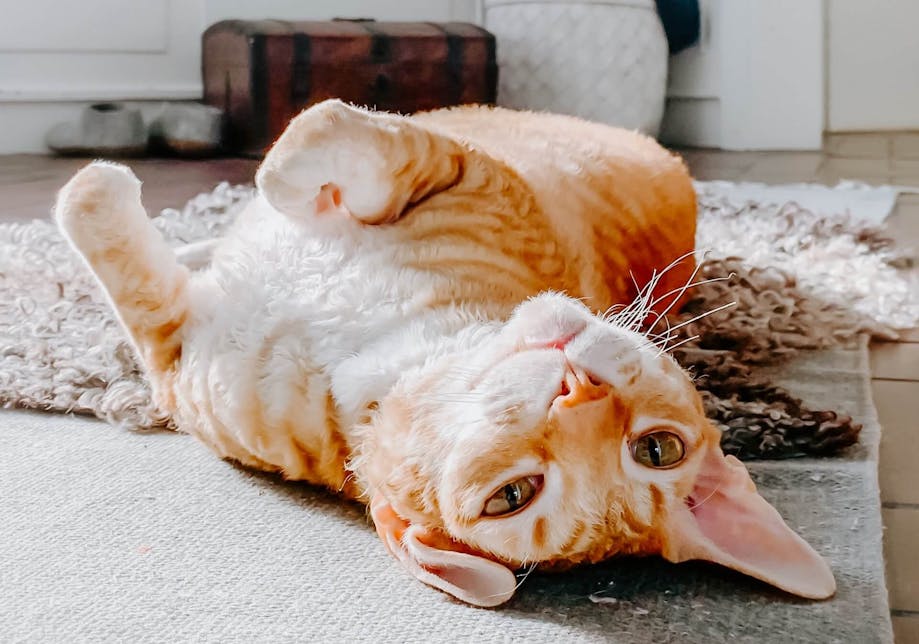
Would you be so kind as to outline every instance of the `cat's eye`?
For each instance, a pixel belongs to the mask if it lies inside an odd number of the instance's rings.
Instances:
[[[542,486],[543,479],[542,475],[532,475],[518,479],[503,486],[494,493],[486,502],[482,514],[486,516],[500,516],[509,514],[523,508],[531,501]]]
[[[680,462],[685,454],[685,448],[682,439],[675,433],[664,431],[656,431],[644,435],[631,443],[630,447],[632,456],[635,461],[646,466],[656,468],[664,468],[672,466]]]

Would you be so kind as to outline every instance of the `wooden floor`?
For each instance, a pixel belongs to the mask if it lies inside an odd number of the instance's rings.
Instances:
[[[909,334],[903,342],[877,344],[872,347],[873,388],[883,430],[880,470],[889,589],[897,642],[901,644],[919,644],[919,331]],[[919,187],[919,133],[838,135],[828,138],[823,153],[738,153],[704,150],[681,150],[695,176],[701,179],[747,180],[774,183],[809,181],[832,184],[844,179]],[[183,204],[188,198],[223,181],[250,182],[257,163],[242,159],[195,161],[140,159],[129,162],[143,182],[144,201],[151,212]],[[47,217],[56,192],[84,160],[19,155],[0,157],[0,222]],[[891,234],[903,245],[919,248],[919,194],[901,196],[890,222]],[[919,278],[915,282],[919,294]]]
[[[192,197],[203,191],[209,190],[222,180],[234,183],[251,183],[258,162],[250,159],[225,158],[203,161],[192,161],[169,159],[135,159],[125,160],[144,184],[142,189],[145,205],[151,214],[168,207],[179,207]],[[77,170],[88,163],[89,159],[47,157],[36,155],[0,155],[0,221],[25,221],[49,216],[57,192]]]

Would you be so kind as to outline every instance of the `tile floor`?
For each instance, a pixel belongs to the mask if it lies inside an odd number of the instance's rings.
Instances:
[[[919,331],[914,331],[897,343],[876,343],[872,348],[873,390],[883,429],[880,472],[891,605],[897,644],[919,644],[919,547],[919,343]],[[698,179],[748,180],[775,183],[810,181],[833,184],[842,179],[854,179],[876,184],[887,183],[919,187],[919,133],[867,134],[829,135],[823,152],[783,153],[755,153],[708,150],[680,150]],[[46,217],[57,190],[85,160],[16,155],[0,157],[0,222]],[[190,197],[222,180],[243,182],[251,180],[256,162],[242,159],[191,161],[140,159],[129,162],[144,184],[145,201],[150,211],[181,204]],[[889,224],[893,236],[902,244],[919,248],[919,194],[901,196]],[[919,268],[914,270],[916,288],[919,293]]]

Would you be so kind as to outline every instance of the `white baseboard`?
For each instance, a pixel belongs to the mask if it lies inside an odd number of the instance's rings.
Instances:
[[[668,97],[665,113],[659,138],[665,144],[689,147],[720,148],[722,144],[720,100],[715,98]]]
[[[0,105],[7,103],[83,102],[116,101],[185,100],[198,100],[204,95],[201,83],[168,84],[158,84],[153,86],[135,85],[102,85],[80,86],[43,85],[23,86],[12,88],[0,88]]]
[[[811,117],[810,122],[799,120],[796,123],[792,115],[786,122],[767,123],[766,117],[760,117],[759,125],[753,119],[752,113],[747,127],[739,127],[734,131],[729,127],[734,123],[743,120],[736,114],[726,114],[722,98],[712,98],[668,97],[659,139],[665,144],[686,147],[713,148],[729,150],[820,150],[822,143],[822,122],[817,118]]]

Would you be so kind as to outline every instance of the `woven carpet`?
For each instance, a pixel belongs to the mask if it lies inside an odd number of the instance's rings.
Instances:
[[[747,463],[762,494],[780,510],[786,521],[831,562],[840,589],[833,599],[818,603],[799,600],[729,571],[705,564],[671,565],[657,559],[618,559],[562,575],[530,575],[510,605],[494,610],[473,609],[415,582],[386,555],[360,509],[302,485],[289,484],[221,462],[190,437],[156,428],[169,424],[150,404],[131,356],[84,274],[57,256],[55,233],[42,223],[0,229],[0,401],[9,406],[80,411],[150,431],[119,431],[89,418],[12,409],[0,414],[0,599],[0,639],[7,641],[379,641],[848,642],[890,642],[876,469],[879,429],[870,398],[866,334],[887,334],[916,320],[893,254],[876,229],[844,217],[818,216],[791,204],[736,203],[701,187],[700,246],[712,249],[703,277],[733,277],[704,285],[683,321],[729,297],[740,304],[675,330],[682,362],[696,371],[712,417],[726,433],[725,448],[748,458],[783,457]],[[158,225],[176,245],[218,233],[247,190],[224,187],[158,219]]]

